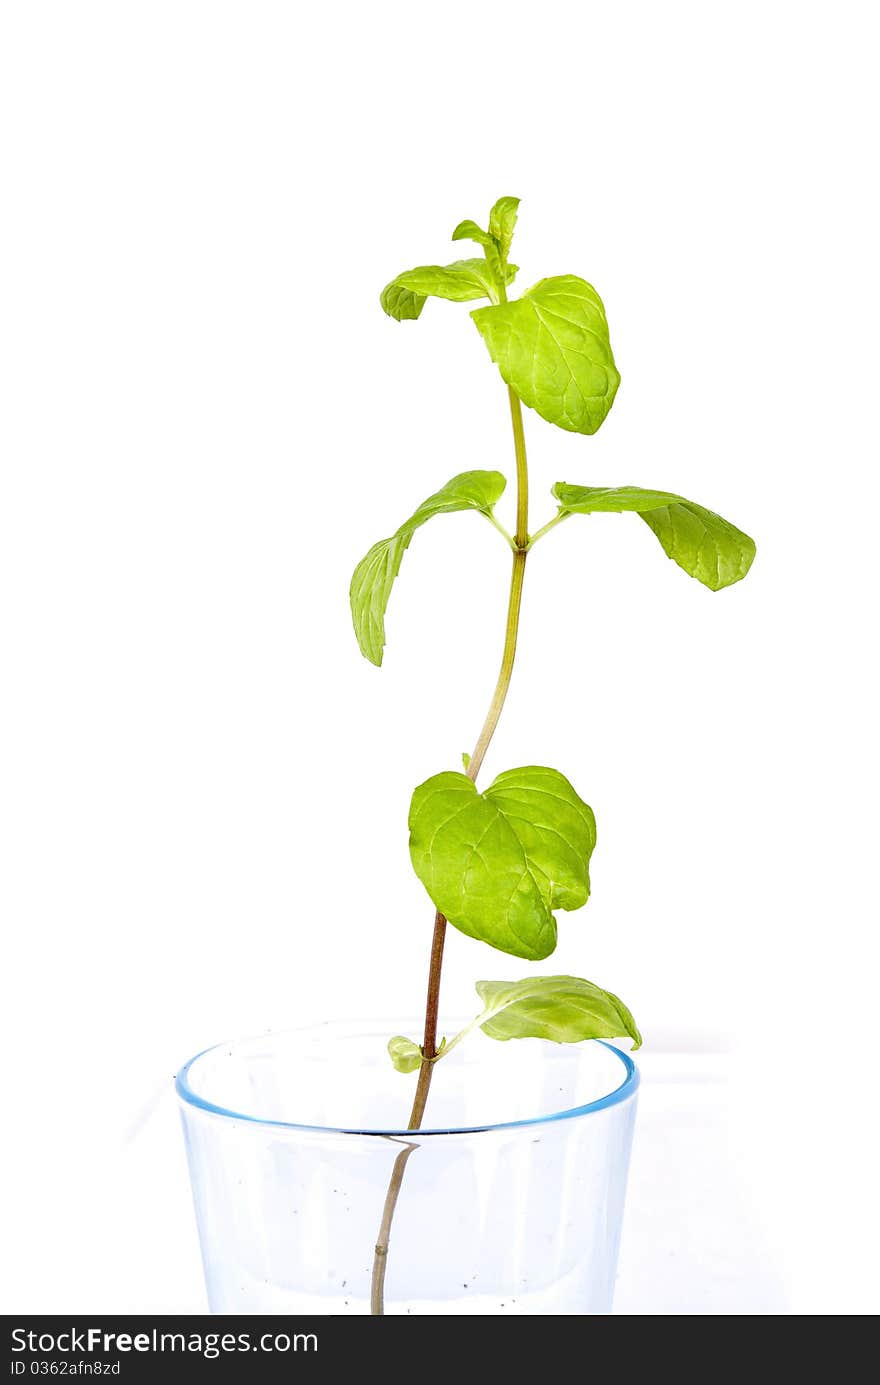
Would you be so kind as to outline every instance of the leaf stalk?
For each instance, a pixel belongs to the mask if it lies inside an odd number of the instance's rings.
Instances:
[[[529,540],[528,549],[531,550],[537,542],[554,528],[570,516],[569,512],[565,511],[561,511],[557,515],[533,534]]]

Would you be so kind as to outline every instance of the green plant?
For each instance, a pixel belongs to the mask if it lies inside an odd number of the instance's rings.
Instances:
[[[514,664],[523,583],[528,555],[539,540],[572,515],[633,511],[652,529],[669,558],[713,592],[745,577],[756,551],[752,539],[720,516],[673,493],[629,486],[602,488],[557,483],[552,490],[558,512],[533,534],[529,533],[529,485],[521,404],[525,404],[551,423],[574,433],[594,434],[609,414],[619,383],[602,302],[592,285],[572,274],[543,279],[514,301],[507,297],[518,268],[508,261],[520,200],[503,196],[491,209],[487,231],[470,220],[459,223],[451,239],[477,242],[484,256],[400,273],[381,293],[382,309],[397,321],[418,319],[429,296],[460,302],[489,299],[470,314],[508,388],[516,463],[516,523],[511,536],[493,514],[507,482],[498,471],[469,471],[456,476],[420,505],[392,536],[374,545],[356,568],[351,585],[351,613],[362,654],[376,665],[382,664],[387,601],[415,530],[438,514],[474,509],[492,523],[512,550],[512,574],[501,668],[488,715],[463,770],[437,773],[415,790],[409,814],[412,865],[436,908],[422,1044],[398,1035],[389,1041],[390,1059],[401,1073],[419,1072],[408,1129],[420,1128],[435,1065],[477,1027],[496,1040],[535,1037],[564,1043],[628,1036],[637,1048],[642,1039],[630,1012],[617,997],[588,981],[566,976],[535,977],[517,982],[480,981],[476,987],[484,1008],[467,1028],[448,1042],[437,1043],[440,980],[447,923],[496,949],[534,962],[550,956],[557,943],[556,911],[579,909],[589,897],[589,860],[597,839],[592,811],[558,769],[530,766],[506,771],[480,793],[475,782],[504,705]],[[384,1277],[391,1223],[407,1160],[415,1146],[408,1145],[398,1154],[389,1188],[374,1261],[372,1312],[382,1314]]]

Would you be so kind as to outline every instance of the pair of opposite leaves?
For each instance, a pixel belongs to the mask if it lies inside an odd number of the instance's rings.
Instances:
[[[504,773],[481,795],[467,775],[451,772],[434,776],[414,792],[410,816],[411,851],[414,868],[436,907],[462,931],[504,951],[533,960],[547,957],[557,944],[553,908],[576,909],[586,902],[589,892],[588,865],[595,842],[594,814],[560,772],[542,767],[528,767]],[[655,532],[668,556],[713,591],[742,579],[755,552],[752,540],[722,518],[675,495],[631,487],[608,489],[559,485],[553,487],[562,515],[608,511],[638,513]],[[361,650],[374,664],[381,664],[385,640],[384,614],[403,555],[416,529],[437,514],[473,509],[489,518],[507,483],[498,472],[463,472],[423,503],[392,537],[373,546],[355,571],[351,588],[352,615]]]

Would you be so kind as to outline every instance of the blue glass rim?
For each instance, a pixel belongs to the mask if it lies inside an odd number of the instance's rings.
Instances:
[[[404,1128],[325,1126],[269,1119],[230,1109],[211,1102],[194,1091],[189,1082],[189,1074],[194,1065],[207,1055],[231,1046],[229,1042],[214,1044],[196,1054],[184,1064],[175,1076],[175,1090],[181,1102],[211,1115],[238,1122],[242,1121],[252,1125],[285,1130],[297,1133],[389,1138],[448,1136],[464,1136],[528,1128],[556,1123],[594,1114],[614,1106],[634,1096],[640,1084],[639,1070],[629,1055],[612,1044],[599,1039],[586,1041],[597,1044],[613,1053],[624,1069],[624,1078],[618,1087],[593,1101],[546,1115],[476,1126],[453,1126],[421,1128],[415,1131]],[[252,1042],[248,1039],[231,1042]]]

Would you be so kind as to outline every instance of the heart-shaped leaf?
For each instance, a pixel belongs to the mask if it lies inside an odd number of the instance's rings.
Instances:
[[[534,961],[548,956],[556,947],[557,929],[553,908],[572,910],[583,906],[589,895],[589,861],[596,839],[594,814],[561,773],[549,768],[531,766],[504,772],[481,794],[466,775],[450,771],[434,776],[414,791],[410,812],[410,851],[414,868],[437,909],[458,929],[503,951]]]
[[[503,475],[493,471],[472,471],[459,474],[421,504],[391,537],[375,544],[356,567],[350,584],[350,602],[354,628],[362,653],[374,664],[381,666],[385,641],[384,617],[391,591],[406,550],[416,529],[436,515],[471,509],[489,516],[507,484]]]
[[[640,1047],[642,1039],[631,1013],[618,997],[583,979],[563,975],[527,978],[519,982],[481,981],[475,985],[485,1009],[479,1025],[489,1037],[500,1040],[533,1037],[561,1043],[573,1043],[591,1039],[632,1038],[634,1048]]]
[[[672,559],[686,572],[715,592],[740,580],[749,572],[756,550],[755,543],[749,536],[719,515],[676,494],[627,486],[612,488],[594,488],[557,483],[551,492],[560,503],[560,514],[636,511],[655,533],[668,557]]]
[[[604,308],[595,288],[578,276],[568,275],[543,279],[515,301],[478,308],[470,313],[502,375],[522,401],[551,422],[569,431],[592,434],[600,427],[612,405],[620,379],[613,358]]]

